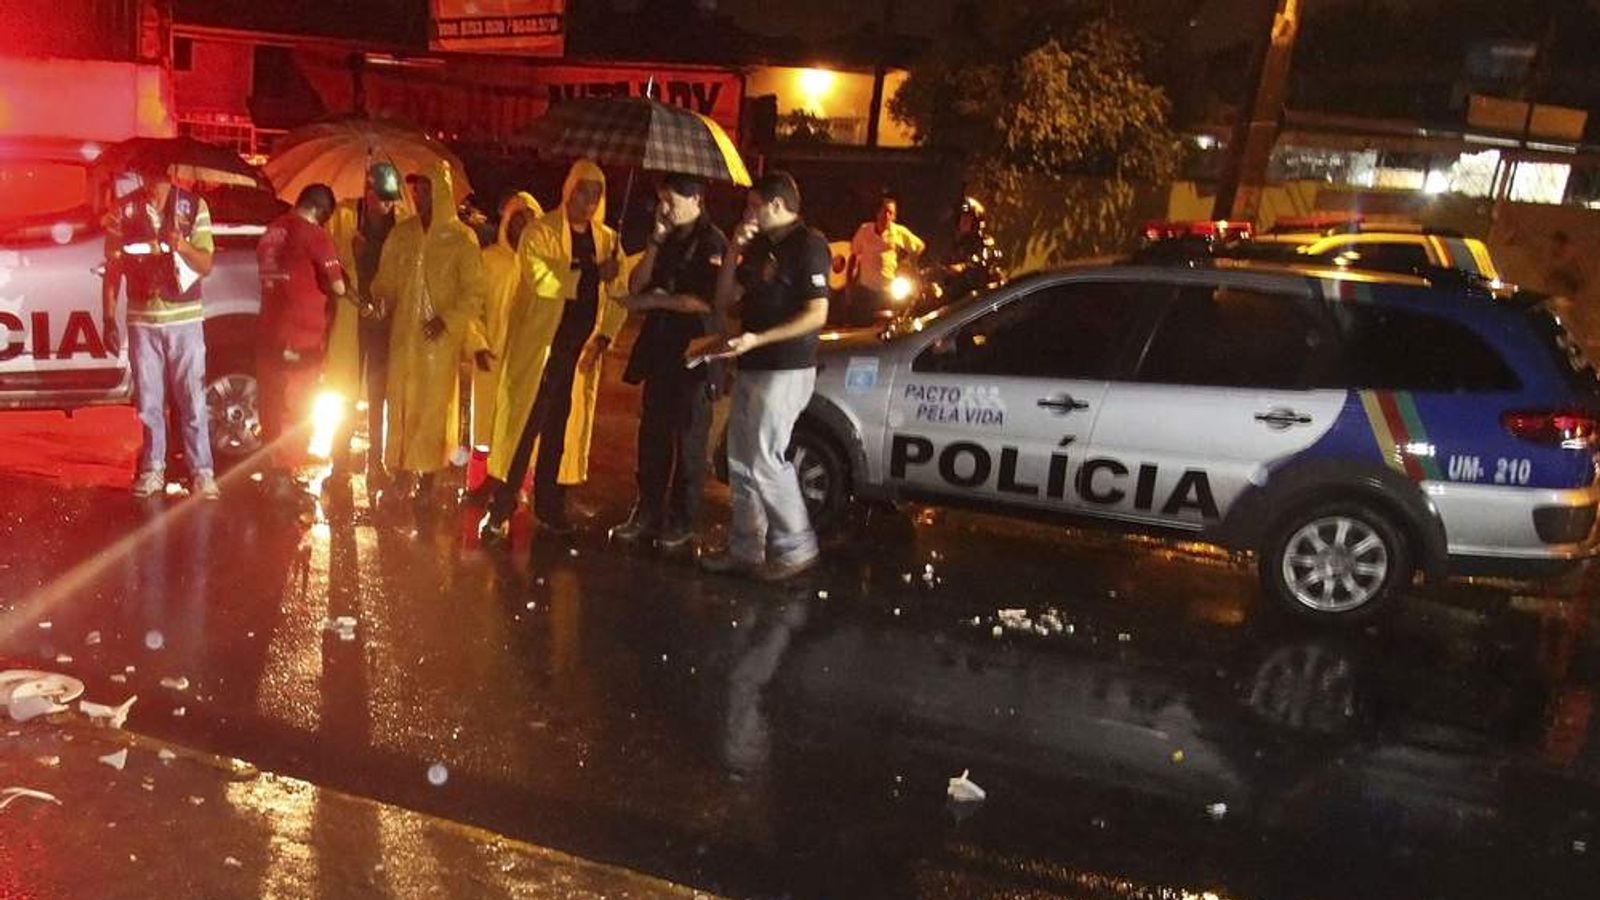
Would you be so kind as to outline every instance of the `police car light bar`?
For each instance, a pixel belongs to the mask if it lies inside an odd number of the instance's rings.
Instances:
[[[1224,241],[1250,238],[1254,231],[1253,224],[1249,221],[1222,220],[1173,221],[1153,220],[1145,223],[1143,227],[1143,236],[1146,241],[1153,241],[1183,238],[1201,238],[1217,241]]]

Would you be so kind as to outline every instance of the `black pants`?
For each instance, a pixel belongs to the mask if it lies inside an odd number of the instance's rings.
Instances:
[[[359,364],[367,405],[368,452],[366,468],[369,473],[382,469],[384,451],[385,409],[390,338],[390,322],[386,320],[374,320],[363,318],[358,322]],[[350,460],[350,445],[355,425],[355,420],[352,397],[351,414],[343,420],[335,437],[335,462],[338,467],[348,469]]]
[[[565,512],[564,488],[557,482],[564,452],[565,435],[572,408],[572,393],[582,345],[576,348],[554,348],[544,368],[539,389],[512,459],[505,483],[498,486],[490,505],[490,513],[497,518],[507,518],[515,511],[519,491],[528,469],[536,441],[538,446],[538,456],[534,471],[533,507],[539,518],[547,520],[564,518]]]
[[[647,528],[658,530],[693,529],[698,527],[708,461],[707,448],[711,418],[711,406],[702,372],[654,375],[645,379],[638,437],[638,517]]]

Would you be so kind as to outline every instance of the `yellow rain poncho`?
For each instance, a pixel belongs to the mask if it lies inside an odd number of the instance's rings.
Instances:
[[[467,357],[472,366],[472,443],[477,446],[489,445],[492,440],[499,385],[503,368],[510,317],[521,280],[516,247],[509,241],[508,230],[511,221],[518,212],[527,211],[531,223],[544,215],[543,209],[529,193],[519,191],[502,207],[497,242],[482,251],[487,289],[486,302],[481,316],[470,325],[466,343]],[[487,372],[476,366],[475,353],[487,349],[495,358]]]
[[[521,238],[518,254],[521,283],[508,330],[505,360],[488,465],[489,474],[503,481],[507,477],[513,456],[533,406],[550,349],[566,303],[576,298],[580,272],[572,268],[571,236],[566,210],[571,194],[581,180],[604,182],[604,174],[592,161],[580,160],[571,167],[562,191],[562,206],[528,225]],[[600,382],[600,363],[589,369],[579,368],[574,382],[571,414],[568,420],[559,483],[566,485],[582,483],[587,477],[590,442]],[[628,314],[617,298],[627,295],[627,267],[614,280],[602,284],[594,334],[613,340]],[[605,260],[620,252],[616,231],[604,224],[605,206],[603,195],[591,222],[597,259]]]
[[[347,293],[336,301],[324,371],[323,386],[351,400],[361,397],[364,388],[361,377],[359,348],[360,316],[358,304],[366,285],[360,285],[355,252],[355,242],[359,229],[360,207],[364,200],[359,198],[339,202],[326,227],[346,274]],[[403,221],[407,214],[397,205],[396,210],[397,221]]]
[[[469,326],[481,313],[485,290],[481,252],[475,234],[456,215],[450,167],[441,161],[425,174],[431,180],[432,216],[426,229],[419,215],[397,224],[386,242],[372,288],[373,297],[392,310],[388,378],[386,464],[391,470],[425,474],[446,467],[459,444],[459,367]],[[424,335],[424,324],[437,315],[446,324],[443,334],[431,341]]]

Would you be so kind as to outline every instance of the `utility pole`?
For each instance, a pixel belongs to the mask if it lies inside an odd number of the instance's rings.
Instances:
[[[867,146],[874,147],[878,146],[881,123],[881,114],[887,69],[884,58],[888,53],[892,42],[895,0],[883,0],[883,8],[879,39],[879,58],[875,61],[873,86],[867,124]]]
[[[1259,61],[1255,95],[1246,116],[1236,126],[1231,156],[1214,202],[1213,219],[1252,220],[1256,218],[1270,160],[1286,100],[1294,46],[1300,23],[1300,0],[1274,0],[1274,9],[1267,41]]]

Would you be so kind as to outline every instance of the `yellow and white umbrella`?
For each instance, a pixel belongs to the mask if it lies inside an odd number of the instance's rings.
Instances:
[[[316,182],[330,185],[338,198],[359,197],[365,189],[366,172],[373,163],[388,162],[403,175],[422,174],[440,159],[452,166],[455,198],[463,201],[472,191],[462,161],[441,142],[414,128],[395,121],[362,117],[343,117],[315,123],[293,130],[279,139],[264,170],[282,198],[293,203],[301,189]]]

